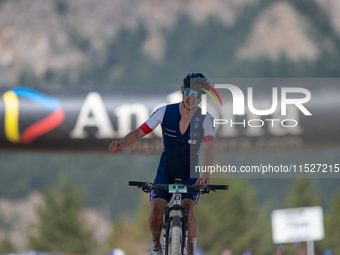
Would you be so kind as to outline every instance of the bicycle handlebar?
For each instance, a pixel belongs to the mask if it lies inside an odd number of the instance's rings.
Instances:
[[[213,189],[228,190],[228,185],[208,185],[212,188],[210,189]]]
[[[146,182],[133,181],[129,181],[129,186],[145,186],[146,184]]]
[[[191,185],[179,184],[185,186],[189,189],[204,190],[206,191],[209,190],[213,191],[217,189],[222,190],[228,190],[228,185],[213,185],[209,184],[201,185]],[[149,182],[143,182],[133,181],[129,181],[129,186],[137,186],[143,188],[143,187],[147,187],[152,188],[152,187],[159,188],[168,188],[169,184],[156,184]]]

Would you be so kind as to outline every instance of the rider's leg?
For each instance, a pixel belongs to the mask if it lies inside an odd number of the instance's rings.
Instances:
[[[188,223],[189,227],[188,232],[188,255],[195,255],[196,246],[197,236],[197,222],[194,213],[194,209],[196,204],[193,200],[189,199],[183,199],[182,202],[182,207],[187,208],[188,208]]]
[[[151,201],[150,206],[151,204],[151,213],[149,217],[149,226],[151,234],[151,236],[153,244],[153,249],[156,250],[161,250],[161,246],[160,239],[161,233],[163,226],[163,217],[165,209],[167,205],[167,201],[164,199],[160,198],[156,198]]]

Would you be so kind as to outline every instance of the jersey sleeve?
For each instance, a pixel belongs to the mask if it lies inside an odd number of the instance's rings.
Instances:
[[[164,106],[159,108],[155,111],[154,111],[148,120],[140,126],[140,127],[145,134],[148,134],[154,130],[158,125],[162,123],[165,112],[166,106]]]
[[[208,113],[207,114],[203,122],[204,136],[204,142],[215,142],[215,127],[213,126],[214,122],[214,117]]]

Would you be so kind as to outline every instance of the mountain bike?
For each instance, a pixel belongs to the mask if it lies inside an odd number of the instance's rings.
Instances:
[[[175,179],[173,184],[157,184],[149,182],[145,182],[129,181],[129,186],[136,186],[144,191],[144,192],[149,193],[151,192],[152,188],[166,188],[168,192],[173,194],[170,201],[165,209],[165,215],[163,231],[163,255],[187,255],[188,229],[188,209],[181,206],[182,196],[183,193],[188,193],[188,190],[192,189],[196,190],[200,190],[200,194],[206,194],[212,191],[219,190],[228,190],[228,185],[213,185],[209,184],[201,185],[183,185],[181,179]]]

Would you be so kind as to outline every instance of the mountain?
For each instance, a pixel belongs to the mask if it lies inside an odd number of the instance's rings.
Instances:
[[[0,4],[0,86],[11,86],[24,85],[33,87],[40,86],[58,87],[67,86],[113,86],[124,85],[137,86],[158,85],[160,80],[170,72],[174,77],[167,78],[165,82],[172,84],[178,82],[182,76],[192,70],[200,70],[212,77],[335,77],[340,64],[339,57],[340,18],[337,14],[340,8],[336,0],[293,1],[255,0],[216,0],[206,1],[202,0],[146,1],[128,0],[124,1],[94,0],[46,0],[18,0],[14,1],[2,0]],[[268,72],[268,64],[272,68]]]

